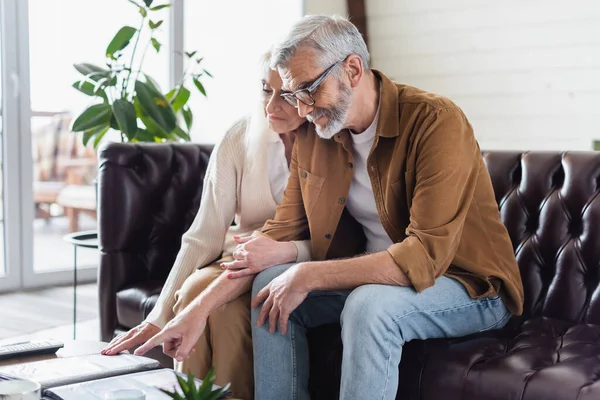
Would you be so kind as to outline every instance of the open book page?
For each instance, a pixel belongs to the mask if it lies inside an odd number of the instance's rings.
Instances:
[[[170,391],[176,391],[181,394],[174,371],[169,369],[162,369],[160,370],[143,372],[109,378],[49,389],[44,392],[45,396],[51,399],[60,400],[102,400],[107,393],[113,390],[124,389],[136,389],[144,391],[146,395],[146,400],[167,400],[172,398],[158,390],[163,389]],[[198,388],[203,381],[196,380]],[[213,390],[219,387],[213,386]]]
[[[115,356],[104,356],[95,354],[90,355],[53,359],[0,367],[0,376],[14,379],[18,378],[32,380],[40,383],[43,389],[51,387],[86,381],[135,372],[151,370],[162,368],[159,362],[145,357],[141,357],[128,354],[122,354]]]

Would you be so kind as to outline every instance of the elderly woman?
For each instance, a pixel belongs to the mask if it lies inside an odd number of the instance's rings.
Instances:
[[[277,242],[261,235],[249,236],[261,228],[266,221],[274,216],[277,205],[281,202],[288,178],[291,152],[297,130],[306,128],[295,108],[280,97],[282,81],[277,72],[267,68],[270,57],[267,53],[261,61],[262,83],[262,99],[259,111],[249,119],[238,122],[228,131],[211,156],[206,175],[200,208],[191,228],[183,235],[181,248],[155,307],[143,323],[113,340],[101,353],[112,355],[142,344],[135,354],[143,354],[157,343],[163,343],[163,352],[174,358],[176,370],[203,378],[211,366],[215,366],[216,384],[223,385],[230,382],[233,395],[247,400],[253,398],[253,363],[250,318],[250,292],[253,276],[249,275],[238,279],[230,279],[247,273],[252,265],[252,258],[245,259],[245,254],[261,254],[261,264],[268,265],[305,261],[310,257],[310,242]],[[193,335],[181,334],[160,340],[162,334],[175,328],[194,330]],[[244,270],[230,272],[242,266]],[[236,260],[232,257],[237,247]]]

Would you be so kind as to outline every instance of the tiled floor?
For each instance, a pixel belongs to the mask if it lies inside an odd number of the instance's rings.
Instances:
[[[33,291],[12,293],[0,295],[0,341],[5,343],[25,339],[45,337],[51,337],[61,340],[69,340],[73,338],[73,290],[71,286],[55,287]],[[99,340],[98,304],[97,284],[78,285],[77,292],[77,339]]]

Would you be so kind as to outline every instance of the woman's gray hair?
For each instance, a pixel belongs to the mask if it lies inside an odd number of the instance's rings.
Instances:
[[[361,58],[364,70],[369,69],[369,55],[365,41],[355,25],[345,18],[338,15],[329,16],[321,15],[307,15],[293,25],[291,30],[284,40],[274,46],[271,59],[271,68],[275,69],[280,66],[285,67],[300,47],[304,46],[312,48],[317,52],[318,61],[324,68],[328,67],[352,54],[356,54]]]

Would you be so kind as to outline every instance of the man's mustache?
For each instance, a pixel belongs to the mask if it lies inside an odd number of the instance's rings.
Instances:
[[[323,116],[330,116],[331,112],[326,109],[321,108],[313,110],[309,115],[308,113],[307,117],[306,117],[309,122],[313,122],[317,120]]]

